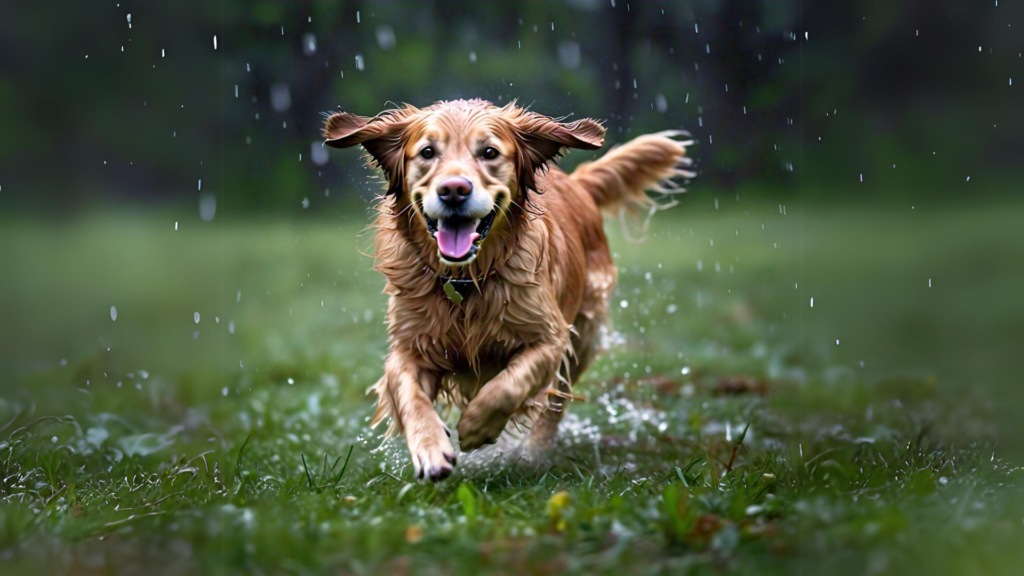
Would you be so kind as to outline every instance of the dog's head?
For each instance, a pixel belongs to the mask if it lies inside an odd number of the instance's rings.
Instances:
[[[346,113],[335,113],[327,118],[323,132],[328,146],[343,148],[361,144],[369,154],[374,165],[382,169],[388,181],[388,195],[395,195],[401,205],[409,205],[424,222],[426,231],[436,242],[439,257],[443,263],[454,266],[467,264],[474,259],[496,218],[503,218],[514,201],[523,207],[530,191],[535,190],[537,173],[566,148],[597,149],[603,145],[605,128],[589,118],[567,123],[518,107],[514,102],[501,108],[481,100],[437,102],[423,110],[410,106],[386,111],[372,118]]]

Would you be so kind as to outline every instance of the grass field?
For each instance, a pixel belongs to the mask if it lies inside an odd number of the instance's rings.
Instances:
[[[440,485],[414,483],[402,441],[385,444],[366,426],[373,402],[362,393],[379,376],[386,347],[381,279],[359,252],[364,214],[290,221],[218,219],[205,224],[189,213],[105,213],[58,222],[4,220],[1,227],[3,325],[0,332],[0,557],[5,573],[137,573],[545,574],[822,573],[881,574],[1011,574],[1024,568],[1024,474],[1016,408],[1022,399],[1016,367],[1024,336],[1024,238],[1017,206],[825,208],[767,205],[705,195],[656,217],[644,244],[626,242],[617,223],[608,223],[621,272],[608,350],[576,387],[587,400],[573,403],[550,461],[541,466],[461,470]]]

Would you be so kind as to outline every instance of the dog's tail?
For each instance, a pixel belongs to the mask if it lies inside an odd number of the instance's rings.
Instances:
[[[687,146],[693,144],[691,140],[679,140],[686,133],[677,131],[668,131],[642,136],[614,148],[598,160],[581,164],[571,173],[571,178],[588,190],[599,207],[606,209],[618,208],[628,204],[654,205],[654,200],[646,195],[645,190],[665,194],[684,192],[676,180],[693,178],[695,174],[690,171],[691,160],[685,156]]]

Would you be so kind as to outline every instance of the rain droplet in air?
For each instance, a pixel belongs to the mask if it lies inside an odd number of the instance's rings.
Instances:
[[[116,321],[117,319],[117,310],[115,306],[111,306],[110,309],[110,316],[112,321]]]
[[[200,321],[200,314],[198,311],[194,313],[194,320],[197,325]]]
[[[303,49],[303,52],[306,56],[310,56],[315,54],[317,50],[317,43],[315,35],[312,33],[306,33],[303,37],[302,45]]]
[[[206,222],[212,221],[216,215],[217,205],[216,198],[214,194],[207,193],[200,195],[199,206],[199,211],[201,219]]]
[[[215,34],[213,37],[213,44],[214,50],[217,50],[218,46],[217,40],[217,36]]]
[[[329,161],[329,153],[327,148],[319,141],[313,141],[311,144],[311,158],[314,164],[318,166],[323,166]]]
[[[392,27],[386,24],[378,26],[375,32],[378,44],[382,50],[391,50],[396,44],[396,39],[394,31]]]
[[[283,112],[288,110],[292,104],[292,100],[289,83],[281,82],[277,82],[272,85],[270,91],[271,105],[275,112]]]

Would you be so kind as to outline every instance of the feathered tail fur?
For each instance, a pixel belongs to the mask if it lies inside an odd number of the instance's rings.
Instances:
[[[606,209],[620,208],[628,204],[654,205],[654,201],[644,191],[652,191],[664,194],[684,192],[675,179],[680,178],[692,178],[696,175],[689,170],[692,161],[685,156],[687,146],[693,144],[691,140],[677,140],[686,133],[675,131],[667,131],[642,136],[614,148],[598,160],[582,164],[571,174],[571,178],[588,190],[599,207]]]

